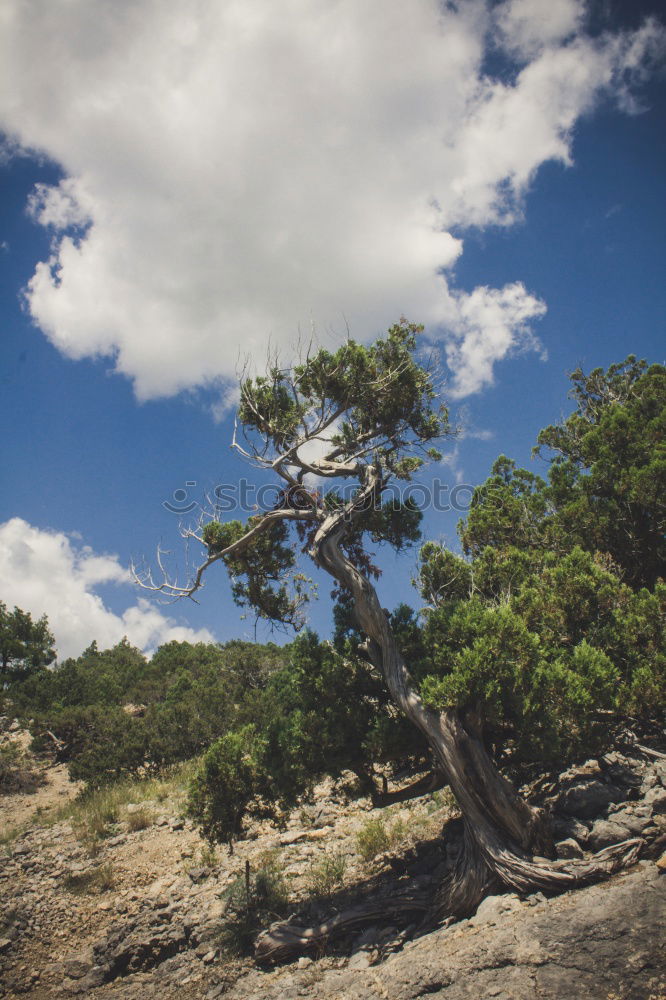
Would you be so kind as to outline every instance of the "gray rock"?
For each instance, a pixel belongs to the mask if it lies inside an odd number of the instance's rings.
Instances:
[[[626,827],[633,837],[642,835],[645,830],[651,823],[652,809],[650,805],[634,803],[626,805],[611,806],[608,811],[608,820]]]
[[[589,838],[588,845],[591,850],[596,852],[604,848],[628,839],[632,836],[631,831],[624,825],[614,820],[608,820],[600,819],[595,822],[592,827]]]
[[[348,968],[354,970],[360,970],[369,968],[376,960],[377,956],[376,952],[370,952],[366,950],[360,950],[351,956],[348,964]]]
[[[666,788],[658,787],[656,786],[647,792],[644,802],[651,807],[654,814],[662,814],[666,813]]]
[[[92,968],[92,961],[86,956],[80,955],[66,959],[63,963],[64,974],[70,978],[75,980],[82,979]]]
[[[210,876],[211,870],[207,867],[192,868],[188,872],[189,877],[193,883],[197,884],[204,881]]]
[[[599,815],[609,804],[621,801],[626,798],[625,793],[614,784],[593,778],[579,782],[568,789],[559,796],[557,804],[558,809],[569,815],[582,819],[590,819]]]
[[[572,838],[576,840],[581,844],[586,844],[589,834],[589,827],[575,817],[559,815],[554,817],[552,824],[553,832],[556,838],[561,839],[567,839]]]
[[[489,896],[484,899],[478,907],[475,915],[470,919],[469,923],[473,925],[488,924],[493,924],[502,919],[503,915],[514,909],[521,907],[521,903],[518,897],[514,894],[504,894],[506,895]]]
[[[583,853],[582,849],[576,840],[572,838],[567,838],[567,839],[560,841],[555,844],[556,853],[558,858],[566,859],[579,858],[583,857]]]

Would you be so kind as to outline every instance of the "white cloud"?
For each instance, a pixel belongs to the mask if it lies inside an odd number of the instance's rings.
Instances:
[[[494,364],[513,350],[541,347],[530,329],[530,321],[544,314],[546,305],[527,293],[522,283],[515,283],[500,290],[479,286],[469,295],[460,296],[458,313],[451,325],[452,332],[446,346],[447,364],[456,375],[448,391],[453,398],[461,398],[478,391],[485,385],[492,382]]]
[[[94,207],[89,200],[80,182],[73,178],[65,178],[56,186],[38,183],[28,197],[27,210],[32,219],[45,227],[51,226],[56,232],[72,227],[84,226],[91,221],[91,214]]]
[[[165,615],[143,598],[139,598],[121,614],[116,614],[107,608],[95,589],[102,584],[114,583],[124,587],[131,583],[127,569],[122,568],[116,555],[97,555],[87,546],[78,546],[64,533],[41,530],[20,518],[14,518],[0,525],[0,600],[10,607],[17,606],[37,617],[46,614],[55,637],[59,658],[79,655],[94,638],[102,649],[112,646],[126,635],[131,643],[148,652],[170,640],[211,642],[215,640],[207,629],[195,630],[177,624],[175,620]]]
[[[52,342],[70,358],[110,356],[144,399],[235,376],[239,353],[264,358],[267,342],[289,348],[298,327],[314,319],[324,338],[343,332],[346,319],[355,337],[368,340],[403,315],[426,323],[430,335],[453,340],[449,353],[458,394],[476,391],[492,380],[494,365],[517,349],[535,347],[531,326],[544,306],[517,281],[504,289],[456,290],[450,271],[463,249],[451,228],[513,222],[536,169],[549,158],[570,162],[572,128],[605,90],[629,102],[626,76],[639,78],[664,33],[653,21],[634,34],[586,38],[578,0],[509,0],[493,10],[480,0],[449,7],[434,0],[241,0],[201,0],[189,5],[163,5],[154,0],[75,0],[62,4],[5,0],[2,16],[0,122],[15,143],[49,154],[68,175],[57,188],[36,190],[29,209],[54,235],[52,257],[38,264],[26,292],[30,313]],[[518,55],[522,69],[513,82],[490,80],[482,70],[489,37]],[[65,227],[90,220],[90,228],[72,238]]]
[[[577,0],[510,0],[498,6],[495,16],[504,47],[518,57],[532,58],[548,45],[557,45],[573,35],[581,28],[585,15],[585,4]]]

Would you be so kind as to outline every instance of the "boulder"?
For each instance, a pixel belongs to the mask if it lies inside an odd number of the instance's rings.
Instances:
[[[633,835],[627,827],[620,823],[613,820],[599,819],[593,825],[589,837],[588,845],[591,850],[596,852],[604,848],[628,839]]]
[[[591,819],[599,815],[608,805],[625,800],[626,795],[618,786],[609,781],[600,780],[592,778],[578,782],[567,789],[558,797],[557,808],[568,815],[581,819]]]

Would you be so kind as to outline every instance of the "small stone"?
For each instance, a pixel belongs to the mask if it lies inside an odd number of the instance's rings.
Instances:
[[[666,789],[658,787],[654,787],[648,791],[645,797],[645,803],[652,807],[653,813],[658,814],[662,814],[666,813]]]
[[[664,852],[655,862],[657,868],[662,872],[666,872],[666,852]]]
[[[476,913],[470,920],[470,925],[476,925],[482,923],[495,924],[501,917],[501,915],[520,906],[520,899],[514,894],[505,894],[507,895],[490,896],[486,897],[481,903],[477,909]]]
[[[556,853],[558,858],[566,859],[581,858],[583,857],[583,852],[577,841],[572,838],[568,838],[555,844]]]
[[[188,873],[189,877],[193,883],[198,884],[210,876],[210,869],[206,867],[201,867],[190,869]]]
[[[107,840],[105,844],[109,847],[116,847],[126,843],[127,838],[123,835],[118,835]]]
[[[11,946],[12,941],[8,938],[0,938],[0,954],[6,952]]]
[[[333,826],[327,826],[308,831],[306,835],[309,840],[322,840],[327,838],[333,830]]]
[[[367,969],[372,963],[372,957],[370,953],[366,951],[359,951],[350,958],[348,965],[348,969]]]
[[[281,834],[279,839],[282,846],[284,846],[304,840],[308,838],[308,831],[302,830],[297,830],[299,831],[287,832]]]
[[[65,960],[63,964],[65,975],[72,979],[78,980],[83,978],[92,968],[92,963],[87,959],[80,956],[73,956],[75,957]]]
[[[205,995],[206,1000],[216,1000],[228,991],[228,986],[224,983],[213,986]]]
[[[631,834],[630,830],[622,824],[611,820],[606,820],[600,819],[595,822],[590,832],[589,841],[589,846],[593,851],[597,851],[630,838]]]
[[[304,969],[308,967],[313,964],[313,960],[310,958],[305,956],[301,956],[298,960],[297,964],[299,969]]]

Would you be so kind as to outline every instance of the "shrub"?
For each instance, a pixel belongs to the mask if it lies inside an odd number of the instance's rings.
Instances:
[[[188,813],[199,827],[203,835],[212,843],[216,841],[230,843],[240,833],[243,817],[251,800],[257,795],[260,788],[262,741],[258,738],[254,727],[249,725],[218,739],[203,756],[200,766],[191,783],[188,804]]]
[[[250,954],[256,933],[268,922],[287,915],[289,908],[289,895],[286,877],[277,852],[268,852],[259,859],[259,867],[253,872],[248,861],[244,873],[239,875],[223,894],[227,904],[227,918],[224,923],[219,938],[220,948],[228,955]]]
[[[115,878],[113,868],[109,863],[100,866],[89,872],[70,874],[64,880],[63,884],[65,889],[75,895],[90,894],[100,894],[115,888]]]
[[[0,747],[0,795],[19,793],[34,792],[45,780],[44,775],[34,767],[33,763],[29,760],[23,750],[16,744],[8,744]]]
[[[368,819],[357,834],[356,840],[358,852],[364,862],[370,863],[379,855],[393,848],[407,836],[407,828],[403,819],[399,817],[388,826],[382,816]]]
[[[126,819],[129,832],[137,832],[147,828],[152,825],[153,819],[153,814],[147,808],[143,807],[127,814]]]
[[[308,876],[308,889],[315,897],[329,896],[333,890],[343,885],[347,862],[347,856],[342,850],[325,855],[320,861],[312,863]]]

